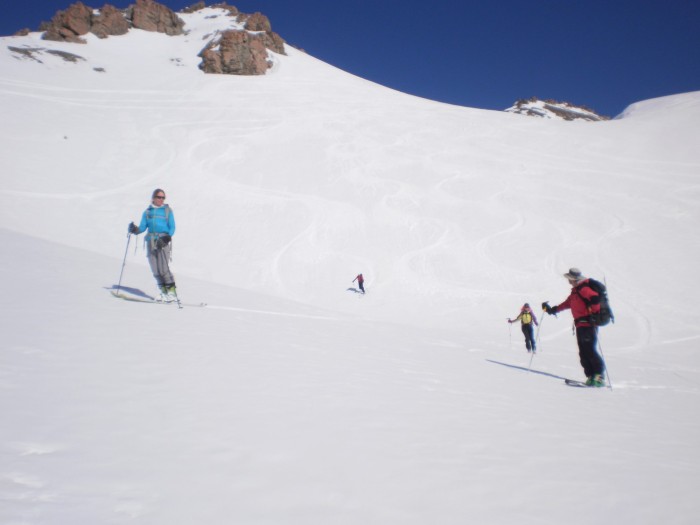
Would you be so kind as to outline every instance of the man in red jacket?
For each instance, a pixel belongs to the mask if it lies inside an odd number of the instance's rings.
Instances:
[[[542,306],[546,313],[552,315],[566,309],[570,309],[574,318],[580,361],[587,378],[586,385],[600,387],[605,386],[605,364],[597,350],[597,327],[592,323],[591,315],[600,311],[600,296],[588,284],[588,279],[584,277],[579,269],[573,267],[564,275],[572,286],[571,293],[565,301],[552,308],[546,301]]]

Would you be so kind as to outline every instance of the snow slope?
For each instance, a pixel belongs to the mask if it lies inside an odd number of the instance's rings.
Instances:
[[[8,523],[494,523],[588,523],[592,519],[623,523],[693,523],[700,508],[694,496],[700,481],[700,424],[695,416],[700,386],[700,364],[693,298],[697,289],[700,92],[635,103],[617,120],[602,123],[558,122],[445,105],[395,92],[350,75],[291,48],[263,78],[205,76],[197,68],[204,35],[230,24],[217,9],[184,16],[189,34],[176,38],[138,31],[81,46],[40,41],[38,34],[0,39],[0,172],[1,308],[0,399],[0,523]],[[564,387],[562,377],[581,377],[568,314],[542,320],[539,355],[530,363],[519,332],[505,323],[524,302],[563,301],[568,287],[560,275],[572,265],[608,282],[617,322],[600,336],[614,389],[582,390]],[[207,308],[176,308],[112,300],[126,251],[123,285],[148,295],[155,291],[140,245],[126,244],[126,225],[140,216],[154,187],[164,188],[177,219],[173,264],[181,296],[188,302],[207,301]],[[62,50],[84,57],[74,64],[40,50],[30,59],[8,47]],[[361,271],[366,277],[367,296],[353,293],[351,281]]]

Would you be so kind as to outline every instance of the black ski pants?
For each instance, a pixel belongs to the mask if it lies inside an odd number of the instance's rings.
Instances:
[[[534,330],[532,323],[522,324],[521,329],[525,337],[526,350],[530,351],[535,351],[536,349]]]
[[[597,350],[597,328],[592,326],[581,326],[576,328],[576,334],[579,351],[580,361],[585,373],[586,377],[591,377],[596,374],[604,375],[605,366],[603,360]]]

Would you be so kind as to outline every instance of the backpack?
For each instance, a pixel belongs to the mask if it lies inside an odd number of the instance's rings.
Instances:
[[[604,326],[608,324],[612,321],[614,324],[614,315],[610,306],[606,286],[602,283],[590,277],[586,285],[596,292],[600,298],[599,306],[600,305],[599,312],[590,314],[590,321],[596,326]],[[580,295],[578,296],[583,299],[587,306],[591,306],[591,302],[587,300]]]
[[[169,205],[165,204],[161,207],[164,209],[165,213],[165,217],[166,223],[168,222],[171,211]],[[151,213],[149,213],[148,214],[149,210],[154,210],[158,208],[152,208],[150,205],[147,209],[147,221],[148,220],[154,219],[156,217],[155,212]]]

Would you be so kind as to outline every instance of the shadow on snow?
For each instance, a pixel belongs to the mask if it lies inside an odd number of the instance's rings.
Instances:
[[[137,288],[133,288],[125,286],[112,285],[111,287],[105,287],[105,289],[115,291],[119,290],[133,295],[142,298],[151,300],[155,300],[155,298],[149,295],[141,290]]]
[[[487,359],[488,362],[515,369],[545,376],[561,380],[565,380],[568,378],[547,372],[540,371],[525,367],[515,365],[501,362],[489,359]]]

